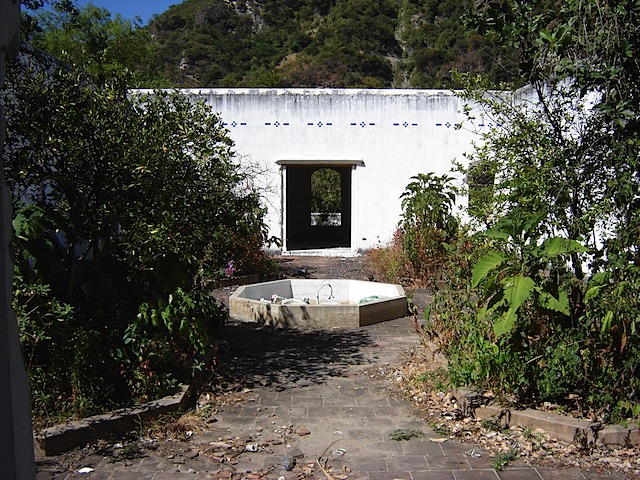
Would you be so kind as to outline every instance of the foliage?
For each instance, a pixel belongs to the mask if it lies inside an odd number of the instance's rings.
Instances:
[[[558,237],[541,238],[538,226],[543,216],[535,214],[528,218],[506,216],[501,218],[493,228],[483,232],[486,237],[506,242],[503,251],[491,250],[478,260],[472,272],[471,283],[472,289],[481,286],[479,304],[483,306],[478,313],[479,320],[493,319],[493,328],[496,338],[512,333],[516,325],[518,331],[537,332],[545,328],[550,328],[555,323],[562,325],[564,319],[569,319],[571,314],[569,300],[571,292],[564,289],[562,277],[566,277],[565,267],[568,255],[587,250],[578,242]],[[531,308],[539,310],[540,314],[532,315],[522,307],[526,304]],[[533,322],[544,320],[544,325],[537,325]]]
[[[487,77],[494,85],[517,80],[511,68],[510,52],[498,42],[483,36],[474,27],[464,23],[471,2],[448,0],[404,0],[400,5],[398,34],[403,50],[401,73],[408,86],[419,88],[458,88],[462,86],[450,72],[457,71]]]
[[[437,288],[437,281],[441,280],[438,272],[442,272],[442,261],[446,256],[446,245],[452,242],[456,238],[459,227],[459,222],[453,211],[455,205],[456,191],[452,183],[453,178],[446,175],[438,176],[431,173],[415,175],[401,196],[401,204],[403,211],[401,222],[403,249],[415,272],[419,272],[421,279],[427,281],[433,288]]]
[[[139,22],[124,19],[119,15],[112,16],[106,9],[97,7],[91,4],[79,9],[57,9],[38,12],[36,17],[40,30],[33,33],[30,39],[30,45],[45,51],[58,59],[94,76],[99,79],[105,79],[114,75],[127,73],[131,77],[129,83],[132,87],[168,87],[169,83],[161,77],[157,71],[158,67],[157,51],[147,29],[142,27]]]
[[[394,232],[392,240],[386,244],[380,244],[371,249],[367,253],[367,261],[378,280],[389,283],[406,284],[415,277],[411,264],[403,248],[403,231],[399,229]]]
[[[563,404],[589,415],[614,420],[640,413],[637,397],[640,336],[637,331],[639,281],[637,200],[640,183],[638,172],[638,66],[629,53],[637,46],[640,9],[635,2],[617,3],[567,1],[559,8],[550,2],[477,2],[470,18],[494,38],[514,50],[521,78],[531,84],[528,89],[495,93],[485,80],[462,76],[468,87],[464,95],[475,108],[468,110],[468,126],[494,124],[493,129],[485,129],[478,147],[468,156],[469,164],[480,165],[487,177],[493,176],[496,184],[482,191],[483,202],[470,210],[482,231],[476,240],[485,251],[466,274],[463,288],[435,296],[433,308],[426,312],[426,332],[440,342],[448,357],[452,384],[469,384],[493,390],[508,400],[534,404],[545,401]]]
[[[194,103],[178,93],[158,92],[150,96],[129,96],[126,85],[117,79],[99,86],[72,71],[41,68],[35,71],[13,64],[7,82],[11,94],[3,96],[7,113],[6,176],[15,198],[16,301],[25,342],[39,413],[46,414],[56,407],[80,414],[90,413],[99,405],[123,404],[165,390],[174,382],[187,380],[192,368],[204,361],[204,352],[226,313],[203,289],[207,282],[201,279],[206,261],[220,261],[210,268],[223,268],[231,258],[247,269],[250,261],[263,257],[264,222],[258,194],[239,170],[232,156],[231,143],[220,121],[204,104]],[[229,245],[215,242],[232,234],[247,234],[241,251],[224,249]]]
[[[24,16],[25,36],[35,46],[103,78],[113,72],[130,72],[132,85],[143,87],[160,87],[168,84],[184,87],[344,87],[377,88],[399,87],[444,88],[461,86],[449,72],[454,70],[487,76],[494,83],[514,80],[510,49],[503,48],[498,41],[484,37],[465,22],[469,4],[452,0],[265,0],[260,2],[209,0],[188,0],[172,6],[143,27],[137,19],[131,22],[92,5],[77,8],[71,0],[31,0],[24,3],[28,10],[37,11]],[[46,11],[39,8],[45,1],[55,7]]]
[[[374,88],[401,87],[447,87],[455,85],[449,73],[451,69],[488,75],[495,82],[513,79],[513,75],[501,68],[504,62],[495,60],[505,55],[497,43],[484,38],[462,22],[466,3],[449,0],[414,0],[410,1],[384,0],[266,0],[262,2],[234,2],[191,0],[174,6],[151,22],[150,28],[156,40],[166,75],[178,86],[310,87],[351,87]]]
[[[509,466],[514,461],[518,458],[517,450],[510,449],[506,452],[496,453],[493,458],[492,465],[495,470],[500,471]]]
[[[72,13],[76,11],[74,0],[23,0],[20,2],[21,12],[21,38],[26,41],[30,40],[33,34],[41,31],[41,27],[38,22],[37,14],[45,5],[49,5],[51,9],[60,12]]]
[[[334,220],[330,215],[342,212],[342,177],[338,171],[330,168],[321,168],[314,171],[311,176],[311,212],[318,215],[317,221],[316,225],[335,225]]]
[[[176,384],[178,378],[188,378],[197,370],[201,370],[209,347],[222,327],[227,316],[226,308],[222,304],[218,304],[208,292],[200,291],[189,294],[180,288],[168,296],[168,300],[160,299],[153,306],[148,303],[141,304],[136,319],[126,327],[123,338],[124,347],[115,349],[113,355],[120,364],[120,372],[126,379],[133,397],[143,401],[159,397],[167,393],[168,389]],[[183,360],[190,358],[196,359],[190,363]],[[175,358],[181,361],[176,365]]]

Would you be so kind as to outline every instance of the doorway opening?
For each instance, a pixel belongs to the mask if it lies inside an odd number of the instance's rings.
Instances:
[[[296,250],[347,247],[351,245],[351,182],[352,166],[286,165],[286,230],[285,234],[287,250]]]

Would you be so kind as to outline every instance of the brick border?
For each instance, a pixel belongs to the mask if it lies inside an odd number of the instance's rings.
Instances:
[[[187,409],[193,404],[194,398],[191,387],[186,385],[181,387],[179,392],[155,401],[148,402],[137,407],[127,408],[58,425],[45,429],[36,434],[34,438],[44,455],[49,456],[60,454],[86,444],[97,438],[114,434],[123,434],[136,427],[142,419],[153,418],[163,414]]]
[[[464,415],[481,420],[492,419],[505,428],[515,425],[534,429],[539,428],[547,432],[552,438],[570,443],[584,443],[609,447],[619,447],[640,446],[640,430],[637,425],[630,424],[627,428],[621,425],[605,425],[601,423],[548,412],[544,412],[528,408],[520,410],[499,405],[491,402],[472,390],[466,389],[459,389],[454,391],[454,395]]]

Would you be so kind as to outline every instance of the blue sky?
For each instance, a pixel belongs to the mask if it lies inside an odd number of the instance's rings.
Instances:
[[[158,14],[167,10],[169,6],[181,3],[183,0],[75,0],[77,6],[84,6],[89,3],[93,3],[95,5],[109,10],[113,15],[120,14],[127,19],[132,19],[139,15],[142,19],[143,25],[146,25],[153,14]]]

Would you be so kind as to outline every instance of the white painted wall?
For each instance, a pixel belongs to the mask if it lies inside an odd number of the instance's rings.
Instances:
[[[365,165],[355,167],[352,179],[352,250],[366,249],[390,240],[401,216],[400,196],[414,174],[430,172],[441,174],[450,173],[452,159],[463,161],[463,152],[469,149],[474,133],[454,126],[463,121],[463,101],[449,91],[425,90],[317,89],[199,89],[182,91],[186,94],[203,99],[220,115],[236,145],[236,152],[244,162],[252,162],[267,168],[268,173],[264,179],[270,190],[265,200],[269,208],[268,219],[271,235],[282,237],[282,213],[281,188],[283,179],[277,161],[297,159],[318,160],[361,159]]]

